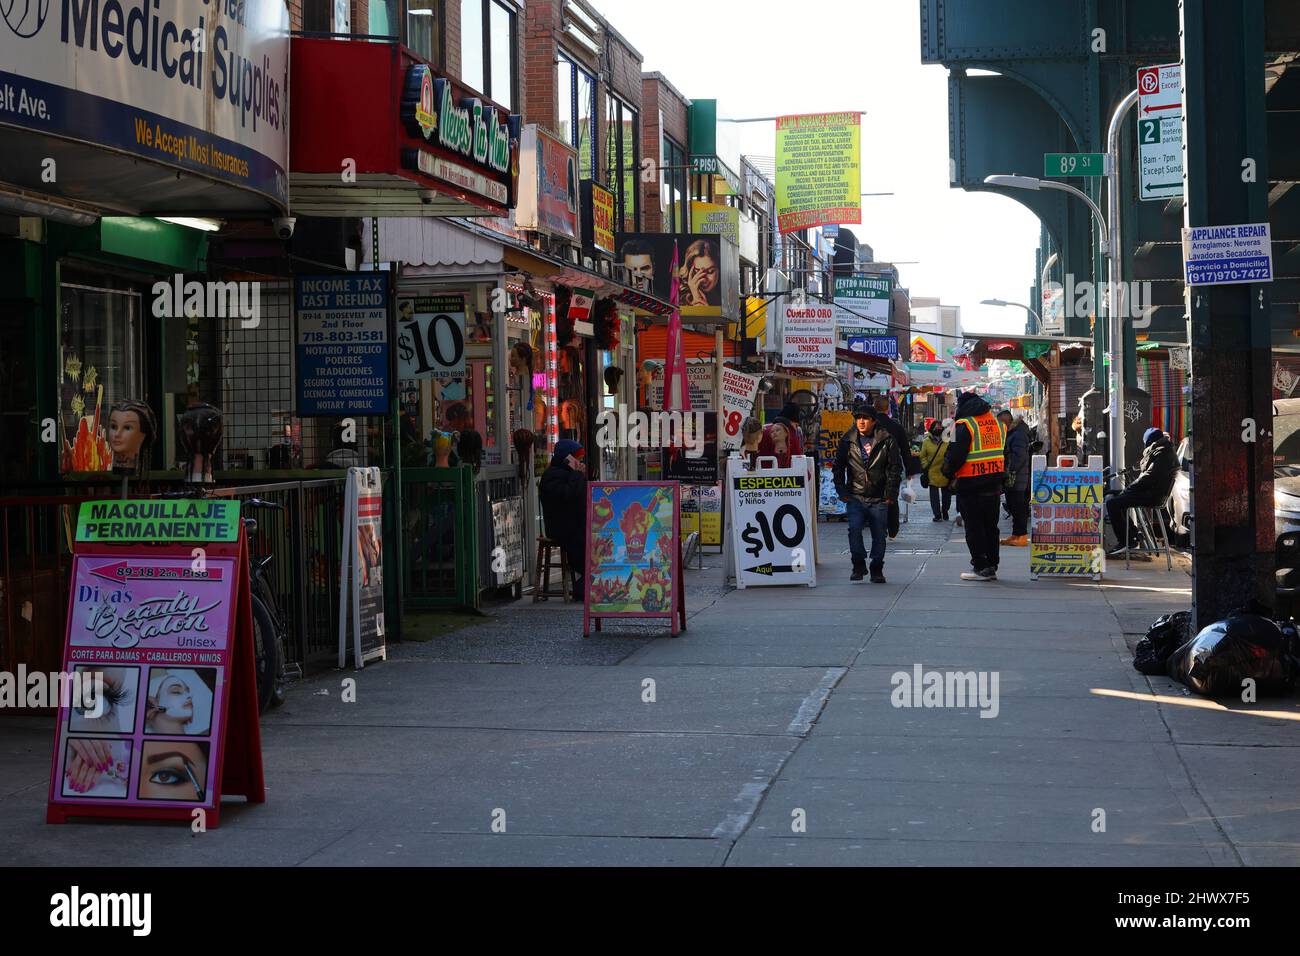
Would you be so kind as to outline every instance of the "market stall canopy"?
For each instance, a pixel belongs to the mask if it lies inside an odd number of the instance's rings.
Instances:
[[[1078,356],[1077,361],[1090,354],[1092,343],[1091,338],[1081,337],[974,334],[966,333],[963,338],[970,347],[969,355],[973,366],[978,369],[989,359],[1021,361],[1040,382],[1049,383],[1050,354],[1055,350],[1060,357],[1060,364],[1074,364],[1064,360],[1071,352]]]

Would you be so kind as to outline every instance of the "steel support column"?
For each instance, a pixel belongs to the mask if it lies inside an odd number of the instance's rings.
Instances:
[[[1275,587],[1269,308],[1267,283],[1187,287],[1193,383],[1191,430],[1194,444],[1193,535],[1193,625],[1202,628],[1254,597],[1271,604]],[[1264,83],[1264,0],[1180,0],[1183,70],[1183,130],[1185,157],[1185,227],[1263,222],[1268,218],[1267,138]],[[1250,157],[1259,165],[1255,182],[1242,182],[1243,161]]]

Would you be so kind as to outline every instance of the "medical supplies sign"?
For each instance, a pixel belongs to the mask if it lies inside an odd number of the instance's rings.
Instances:
[[[816,585],[811,535],[815,532],[812,491],[806,457],[796,455],[789,468],[764,468],[762,458],[756,471],[747,469],[739,458],[729,459],[727,480],[730,498],[731,534],[737,587],[797,584]]]
[[[1090,576],[1098,580],[1104,570],[1103,531],[1103,480],[1100,456],[1091,456],[1086,467],[1074,467],[1074,457],[1060,456],[1056,468],[1047,468],[1045,455],[1032,458],[1031,498],[1032,516],[1030,563],[1031,578],[1036,580],[1040,574]]]

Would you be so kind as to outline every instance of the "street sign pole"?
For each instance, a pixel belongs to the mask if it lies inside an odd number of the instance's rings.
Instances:
[[[1110,355],[1109,386],[1110,412],[1109,444],[1113,487],[1119,488],[1124,466],[1124,377],[1123,370],[1124,344],[1123,303],[1121,293],[1122,265],[1122,251],[1120,247],[1120,192],[1119,161],[1120,133],[1124,117],[1138,100],[1138,92],[1135,88],[1124,97],[1111,117],[1107,138],[1109,168],[1107,176],[1108,282],[1107,294],[1109,330],[1108,348]]]

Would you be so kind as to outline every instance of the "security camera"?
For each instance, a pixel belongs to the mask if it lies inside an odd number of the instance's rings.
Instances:
[[[296,221],[296,217],[277,217],[273,219],[273,224],[278,238],[282,240],[288,240],[293,236],[295,229]]]

